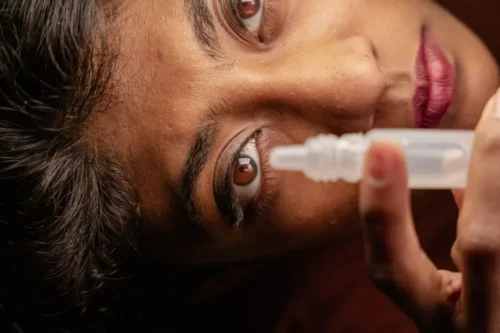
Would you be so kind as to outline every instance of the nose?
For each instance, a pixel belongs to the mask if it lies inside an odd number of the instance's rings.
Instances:
[[[344,121],[348,119],[368,119],[373,117],[375,106],[380,99],[384,92],[386,83],[378,65],[377,59],[373,45],[369,40],[363,37],[351,37],[346,39],[298,49],[291,52],[286,56],[262,65],[262,71],[251,78],[252,84],[246,87],[252,86],[258,99],[289,106],[293,110],[305,117],[314,117],[322,122],[326,115],[330,120]]]

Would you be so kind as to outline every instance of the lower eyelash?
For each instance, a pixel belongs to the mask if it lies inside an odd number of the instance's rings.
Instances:
[[[252,209],[253,213],[261,217],[265,217],[268,212],[274,206],[275,190],[277,187],[277,178],[271,168],[269,161],[269,153],[268,155],[269,142],[264,141],[264,145],[262,141],[267,139],[261,136],[261,131],[256,133],[257,137],[256,143],[260,161],[260,167],[261,183],[259,192],[255,200],[248,208]]]
[[[262,27],[263,27],[261,31],[267,32],[263,38],[266,40],[274,40],[277,35],[279,35],[279,32],[277,28],[277,24],[272,24],[273,20],[276,22],[277,18],[272,18],[278,14],[279,14],[276,4],[277,0],[266,0],[266,5],[264,9],[265,11],[263,16]]]
[[[262,218],[264,218],[270,209],[271,210],[273,208],[274,198],[273,196],[266,193],[266,189],[270,187],[274,188],[277,181],[277,178],[271,175],[269,163],[265,162],[261,164],[261,171],[262,169],[261,176],[262,174],[261,183],[261,190],[258,197],[253,206],[256,214]]]

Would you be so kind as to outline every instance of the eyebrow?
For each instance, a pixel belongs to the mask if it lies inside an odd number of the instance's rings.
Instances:
[[[207,5],[206,0],[184,0],[187,10],[189,18],[192,23],[195,36],[201,47],[211,58],[216,59],[222,57],[223,54],[219,39],[215,27],[214,18]]]
[[[203,125],[196,135],[193,143],[190,149],[188,159],[184,166],[181,178],[181,189],[183,205],[190,221],[198,225],[203,225],[203,218],[199,213],[196,206],[196,200],[195,195],[198,179],[206,164],[210,153],[213,147],[218,130],[218,122],[209,122]]]

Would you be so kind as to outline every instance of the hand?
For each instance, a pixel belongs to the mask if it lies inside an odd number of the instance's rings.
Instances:
[[[468,185],[464,192],[455,192],[455,197],[461,209],[457,229],[457,238],[452,251],[452,257],[460,272],[439,271],[421,248],[414,226],[411,213],[405,160],[399,147],[388,143],[376,143],[369,151],[360,193],[360,209],[363,223],[366,247],[366,262],[374,284],[408,315],[412,318],[421,332],[500,332],[500,97],[494,96],[488,103],[476,130],[476,135],[469,172]]]

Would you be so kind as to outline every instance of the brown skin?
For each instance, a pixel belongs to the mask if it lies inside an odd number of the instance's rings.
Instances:
[[[112,145],[115,152],[129,169],[139,190],[141,211],[147,228],[154,228],[157,235],[173,238],[162,253],[198,262],[222,262],[266,256],[307,244],[330,232],[332,225],[346,223],[356,208],[356,186],[340,184],[322,185],[309,181],[299,174],[268,171],[263,179],[272,179],[266,189],[270,207],[258,220],[245,222],[237,232],[227,226],[217,209],[213,193],[214,176],[225,172],[226,164],[216,170],[217,160],[233,154],[234,150],[224,152],[224,147],[241,138],[237,134],[244,129],[264,128],[259,142],[262,161],[273,146],[301,141],[319,133],[342,133],[368,130],[373,127],[410,127],[413,123],[412,96],[414,89],[414,66],[422,25],[427,25],[457,68],[457,99],[442,123],[445,128],[472,128],[477,121],[482,107],[497,85],[497,67],[483,45],[466,28],[440,8],[428,1],[362,1],[274,1],[276,10],[272,17],[279,32],[265,47],[251,47],[229,33],[216,20],[216,27],[226,58],[217,61],[207,56],[195,40],[183,1],[177,1],[166,6],[160,1],[143,0],[127,3],[118,25],[122,25],[121,55],[118,65],[116,90],[123,103],[99,116],[93,128]],[[176,234],[187,223],[178,201],[181,172],[196,133],[211,114],[207,106],[216,106],[225,103],[229,111],[215,116],[221,129],[197,185],[196,197],[203,198],[200,211],[205,223],[203,227],[212,237],[200,242],[200,238]],[[211,12],[217,11],[216,1],[208,1]]]
[[[334,244],[334,250],[322,250],[320,257],[309,254],[296,262],[299,268],[304,261],[324,263],[344,248],[338,240],[343,226],[357,222],[358,185],[320,184],[309,181],[299,174],[266,170],[258,196],[265,196],[262,211],[245,220],[237,230],[229,226],[217,208],[213,192],[214,178],[221,177],[230,166],[228,162],[242,140],[254,130],[263,129],[257,140],[261,162],[265,161],[270,149],[276,145],[301,142],[320,133],[342,133],[368,130],[373,127],[413,127],[412,97],[415,79],[414,67],[422,25],[426,25],[457,68],[457,97],[440,127],[447,128],[474,128],[484,104],[498,86],[498,69],[493,59],[484,46],[467,28],[433,2],[421,0],[351,0],[339,1],[317,0],[268,0],[275,9],[268,18],[273,31],[266,33],[268,45],[245,42],[216,18],[214,22],[224,56],[217,60],[206,55],[195,38],[183,1],[136,0],[127,2],[117,23],[121,51],[117,66],[115,92],[120,103],[96,117],[89,136],[98,144],[108,146],[128,169],[137,188],[147,243],[146,255],[167,265],[225,264],[265,259],[326,243]],[[219,125],[219,131],[197,184],[195,194],[203,221],[201,228],[192,227],[180,203],[181,175],[196,134],[211,116]],[[439,208],[445,213],[451,201],[437,203],[430,194],[421,203],[432,202],[434,206],[424,210],[434,215]],[[337,272],[324,274],[324,266],[320,266],[321,284],[342,276]],[[206,1],[212,14],[224,10],[219,4],[230,2]],[[338,290],[332,287],[328,305],[346,301],[332,297]],[[213,114],[208,106],[218,107],[223,103],[228,111]],[[314,273],[304,273],[306,282]],[[352,257],[362,259],[362,252]]]

